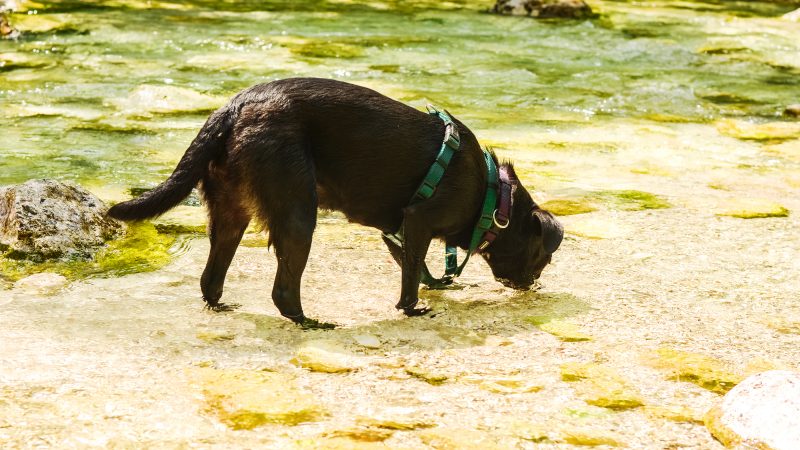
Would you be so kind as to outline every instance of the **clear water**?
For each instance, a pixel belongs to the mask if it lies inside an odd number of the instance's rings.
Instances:
[[[152,185],[168,174],[208,112],[151,114],[121,104],[140,85],[180,87],[216,97],[207,110],[248,85],[291,76],[331,77],[365,84],[418,107],[430,101],[448,108],[477,130],[503,130],[498,134],[555,129],[574,129],[576,125],[619,119],[703,123],[730,116],[759,121],[778,118],[785,105],[800,98],[800,30],[796,23],[774,19],[791,7],[749,2],[595,2],[600,20],[555,22],[493,16],[484,12],[491,2],[378,1],[158,2],[60,2],[28,6],[27,17],[13,16],[19,27],[45,31],[24,33],[20,41],[0,41],[5,66],[0,67],[0,185],[41,177],[68,179],[117,193],[131,186]],[[507,147],[501,138],[491,142]]]

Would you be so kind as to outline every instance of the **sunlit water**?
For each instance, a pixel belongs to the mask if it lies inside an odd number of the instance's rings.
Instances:
[[[130,188],[152,187],[168,174],[211,110],[248,85],[291,76],[331,77],[362,84],[420,108],[429,102],[448,108],[502,155],[516,160],[519,174],[538,200],[567,199],[589,201],[598,211],[563,217],[569,235],[545,274],[542,293],[514,293],[493,282],[487,267],[477,260],[465,272],[466,290],[421,294],[437,313],[432,317],[406,320],[394,311],[400,275],[373,230],[344,224],[338,215],[322,219],[303,286],[307,314],[344,326],[332,332],[304,332],[278,317],[268,298],[275,258],[262,247],[242,247],[226,284],[226,300],[243,304],[235,314],[203,313],[197,286],[208,248],[204,238],[181,237],[173,247],[174,263],[161,270],[118,278],[79,280],[52,294],[0,284],[0,447],[206,447],[307,445],[331,431],[353,426],[355,416],[410,411],[433,425],[481,432],[508,448],[566,448],[563,426],[608,429],[630,446],[714,448],[717,444],[700,424],[675,422],[638,409],[619,412],[587,405],[579,390],[560,379],[560,364],[569,361],[595,362],[614,368],[639,389],[648,407],[683,406],[702,414],[719,396],[692,384],[674,382],[644,361],[660,346],[707,354],[727,363],[736,373],[752,373],[748,365],[799,367],[800,235],[800,122],[781,115],[787,105],[800,102],[800,24],[780,18],[791,6],[744,2],[592,2],[600,18],[589,21],[538,21],[485,14],[490,2],[360,1],[297,2],[54,2],[11,17],[24,34],[20,41],[0,41],[0,185],[47,177],[79,182],[108,200],[124,199]],[[295,376],[300,387],[329,410],[329,418],[297,426],[268,426],[249,431],[231,431],[211,413],[192,377],[198,366],[275,370]],[[312,373],[288,363],[304,340],[336,340],[365,365],[347,376]],[[523,376],[543,385],[541,392],[496,394],[464,381],[475,375]],[[593,337],[588,342],[562,342],[524,319],[543,316],[566,320]],[[550,430],[550,442],[535,444],[507,430],[511,420],[527,420]],[[718,215],[742,208],[763,208],[765,204],[787,208],[790,216],[748,220]],[[438,387],[408,377],[403,365],[429,366],[451,377]],[[655,194],[673,207],[645,211],[625,193],[632,190]],[[391,436],[389,445],[419,449],[426,440],[415,430]],[[378,350],[357,345],[354,337],[365,332],[380,338]],[[181,220],[202,224],[203,209],[185,207]]]

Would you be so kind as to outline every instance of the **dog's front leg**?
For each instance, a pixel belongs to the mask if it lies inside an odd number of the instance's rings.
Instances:
[[[405,209],[402,230],[404,238],[402,253],[402,274],[401,297],[395,308],[402,310],[407,316],[419,316],[428,312],[429,308],[417,308],[421,266],[424,261],[428,248],[432,239],[432,231],[423,211],[424,209],[411,206]]]

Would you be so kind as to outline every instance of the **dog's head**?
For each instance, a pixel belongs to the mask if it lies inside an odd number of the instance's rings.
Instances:
[[[563,238],[563,227],[550,212],[542,209],[537,205],[516,177],[512,167],[504,164],[504,169],[508,171],[513,184],[511,217],[509,225],[499,233],[494,241],[482,254],[489,265],[495,278],[506,286],[521,290],[529,289],[540,276],[546,265],[551,261],[552,255],[558,248]]]

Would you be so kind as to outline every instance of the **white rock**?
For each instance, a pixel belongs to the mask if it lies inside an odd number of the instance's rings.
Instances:
[[[772,450],[796,450],[800,444],[800,373],[782,370],[774,370],[757,374],[747,378],[724,396],[721,403],[710,410],[705,416],[705,424],[714,437],[728,447],[754,448]]]
[[[63,276],[58,274],[45,272],[28,276],[16,282],[14,286],[15,290],[27,293],[36,294],[51,295],[56,293],[64,287],[69,281]]]
[[[374,349],[380,348],[381,342],[377,336],[370,334],[359,334],[354,336],[353,337],[354,341],[358,344],[364,347]]]

